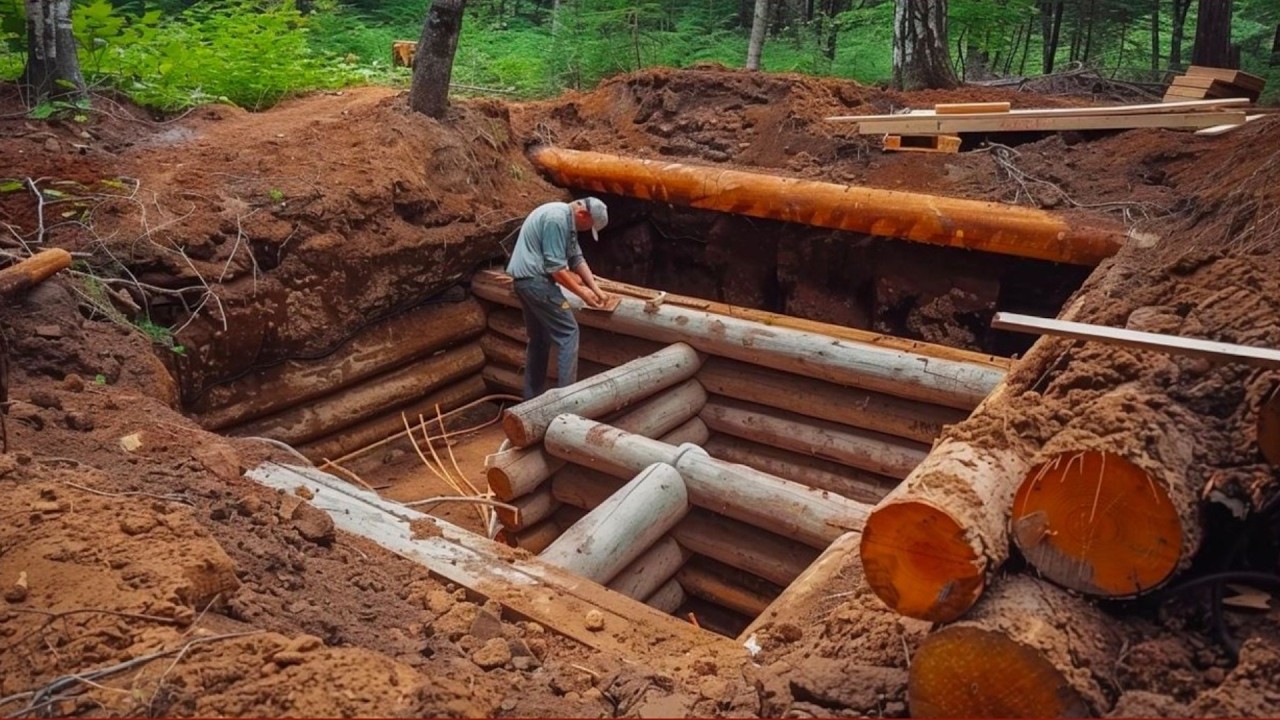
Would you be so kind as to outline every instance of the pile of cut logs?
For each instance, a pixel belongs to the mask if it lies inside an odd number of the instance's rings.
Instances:
[[[503,420],[509,446],[488,458],[487,475],[491,492],[519,509],[500,514],[512,544],[671,613],[688,594],[735,612],[744,622],[757,615],[837,538],[860,527],[872,505],[920,462],[943,425],[961,420],[1002,378],[1006,362],[989,356],[640,289],[606,281],[605,289],[627,294],[612,313],[581,311],[581,357],[595,365],[578,383],[508,409]],[[473,293],[493,303],[483,344],[489,359],[485,376],[499,388],[518,389],[526,336],[509,280],[496,272],[473,277]],[[660,528],[627,539],[629,527]]]

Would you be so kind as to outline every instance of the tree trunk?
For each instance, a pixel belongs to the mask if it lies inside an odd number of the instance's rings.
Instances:
[[[658,352],[606,371],[597,376],[580,381],[568,387],[552,390],[508,409],[503,413],[502,426],[507,437],[515,447],[526,447],[540,442],[547,427],[555,417],[564,413],[571,413],[589,418],[597,418],[649,397],[659,391],[689,379],[701,365],[702,359],[694,349],[685,343],[676,343]]]
[[[1010,524],[1012,539],[1026,557],[1047,580],[1083,593],[1112,598],[1135,596],[1160,586],[1188,564],[1199,543],[1201,532],[1196,503],[1205,479],[1193,468],[1193,455],[1199,420],[1161,395],[1150,395],[1122,387],[1081,408],[1070,424],[1046,443],[1016,494]]]
[[[1084,63],[1088,63],[1092,56],[1092,42],[1094,30],[1097,20],[1095,11],[1096,7],[1096,0],[1089,0],[1088,21],[1086,27],[1085,40],[1083,52],[1080,59]]]
[[[755,4],[745,69],[754,71],[760,69],[761,58],[767,26],[770,0],[755,0]]]
[[[1073,225],[1062,216],[1035,209],[988,202],[861,187],[661,161],[636,159],[600,153],[543,147],[530,153],[534,164],[548,173],[555,184],[693,207],[953,247],[1077,264],[1095,264],[1115,253],[1124,241],[1123,230]]]
[[[1106,715],[1113,703],[1113,669],[1121,651],[1121,634],[1114,621],[1088,603],[1026,575],[1004,577],[964,619],[928,634],[910,660],[907,695],[911,717],[1100,717]]]
[[[73,33],[71,15],[72,0],[25,0],[28,57],[20,82],[28,104],[32,106],[53,99],[86,97],[86,87],[78,60],[76,41]]]
[[[1159,82],[1160,78],[1158,74],[1160,69],[1161,48],[1160,43],[1160,4],[1161,0],[1152,0],[1151,25],[1151,59],[1152,81]]]
[[[668,464],[657,463],[646,468],[603,503],[576,523],[539,554],[539,558],[601,584],[607,583],[646,551],[680,520],[689,511],[689,500],[684,481],[677,470]]]
[[[1183,70],[1182,49],[1185,32],[1185,22],[1192,0],[1172,0],[1172,21],[1170,35],[1169,71]]]
[[[1195,40],[1192,53],[1192,65],[1226,68],[1237,68],[1231,44],[1232,0],[1200,0],[1197,21]]]
[[[432,0],[421,34],[415,59],[409,102],[410,107],[416,111],[437,119],[443,118],[448,106],[448,94],[456,48],[463,20],[465,0]]]
[[[1054,66],[1059,43],[1061,23],[1064,7],[1064,0],[1043,0],[1041,4],[1042,54],[1042,65],[1044,74],[1052,74]]]
[[[900,90],[939,89],[955,88],[958,83],[948,56],[947,19],[947,0],[895,0],[893,51],[893,87]]]

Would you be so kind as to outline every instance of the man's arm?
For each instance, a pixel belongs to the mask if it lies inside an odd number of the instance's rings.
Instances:
[[[597,307],[603,304],[603,296],[596,290],[583,284],[580,275],[566,268],[561,268],[550,275],[559,284],[568,289],[592,307]],[[586,264],[582,262],[579,267]]]
[[[573,270],[597,296],[602,305],[607,297],[605,292],[601,290],[586,260],[582,259],[578,264],[573,267]]]

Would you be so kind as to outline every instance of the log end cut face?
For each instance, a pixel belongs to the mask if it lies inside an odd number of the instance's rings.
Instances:
[[[986,561],[970,540],[966,531],[954,518],[934,506],[918,501],[903,501],[882,506],[870,514],[863,529],[860,552],[867,581],[879,598],[901,615],[935,622],[947,622],[955,619],[971,608],[983,590]]]
[[[1184,554],[1184,522],[1193,520],[1183,519],[1162,483],[1126,458],[1110,452],[1084,451],[1059,454],[1032,469],[1016,493],[1011,520],[1011,536],[1023,554],[1046,578],[1062,586],[1098,596],[1127,598],[1157,587],[1175,572]]]
[[[937,631],[927,637],[912,660],[908,684],[908,701],[911,717],[1015,718],[1020,717],[1091,717],[1087,703],[1062,674],[1042,653],[999,632],[957,624]]]

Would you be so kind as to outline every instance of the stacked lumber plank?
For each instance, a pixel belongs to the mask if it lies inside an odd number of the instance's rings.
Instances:
[[[828,117],[831,122],[856,122],[858,134],[886,136],[885,150],[901,150],[906,146],[928,144],[927,138],[957,138],[966,133],[1045,132],[1147,128],[1199,129],[1236,126],[1246,122],[1246,116],[1241,107],[1251,104],[1249,97],[1216,97],[1211,99],[1181,100],[1150,104],[1064,108],[1009,109],[1007,103],[979,103],[955,105],[939,105],[932,109],[919,109],[897,114]],[[933,149],[937,152],[958,150],[958,143],[935,140]]]
[[[1185,74],[1175,77],[1165,92],[1164,102],[1174,102],[1197,99],[1246,98],[1251,101],[1257,101],[1265,85],[1265,79],[1240,70],[1191,65]]]

